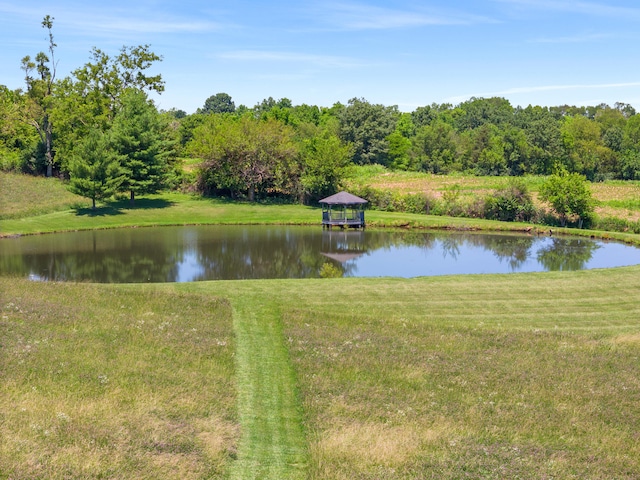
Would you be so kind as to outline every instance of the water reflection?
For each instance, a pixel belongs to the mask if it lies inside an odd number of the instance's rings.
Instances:
[[[615,243],[598,242],[580,238],[541,237],[526,235],[435,232],[405,232],[325,230],[315,227],[237,227],[171,227],[115,230],[48,235],[0,240],[0,274],[24,275],[39,280],[84,281],[111,283],[155,282],[182,282],[217,279],[296,278],[319,277],[324,264],[329,263],[345,276],[388,276],[411,277],[429,275],[476,273],[506,273],[520,271],[571,270],[640,264],[640,249]]]

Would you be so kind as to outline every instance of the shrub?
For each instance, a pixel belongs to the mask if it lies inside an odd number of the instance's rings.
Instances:
[[[541,201],[549,203],[558,215],[562,226],[575,222],[579,228],[586,227],[593,222],[594,202],[591,192],[587,184],[585,177],[576,173],[569,173],[562,170],[559,174],[555,174],[549,177],[540,187],[539,193]]]
[[[11,172],[19,172],[23,171],[24,167],[24,162],[19,152],[7,150],[0,150],[0,171]]]
[[[536,211],[530,194],[525,184],[521,179],[511,180],[507,186],[501,189],[497,190],[491,195],[485,198],[484,207],[484,218],[503,221],[530,221],[535,215]]]
[[[435,198],[423,193],[416,193],[414,194],[408,194],[403,197],[403,210],[409,213],[424,214],[429,214],[431,211],[436,201]]]
[[[636,234],[640,233],[640,221],[632,221],[615,217],[603,217],[594,221],[594,228],[599,230],[623,232],[631,232]]]

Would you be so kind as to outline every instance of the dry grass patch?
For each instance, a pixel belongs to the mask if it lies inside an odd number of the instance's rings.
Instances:
[[[595,183],[591,184],[591,189],[594,196],[597,200],[601,201],[620,200],[618,201],[631,200],[637,200],[640,196],[640,183],[636,182],[610,181],[609,182]]]
[[[640,333],[627,333],[625,334],[618,335],[612,338],[612,342],[615,344],[629,344],[637,346],[640,346]]]
[[[597,206],[594,211],[600,217],[614,217],[629,221],[634,222],[640,221],[640,210],[634,210],[625,208],[621,208],[608,206]]]
[[[391,425],[390,424],[369,422],[355,422],[345,425],[333,426],[322,432],[315,446],[317,450],[314,455],[328,459],[333,463],[351,462],[355,458],[368,465],[376,465],[393,468],[401,467],[413,458],[426,445],[433,445],[451,436],[451,427],[445,423],[430,428],[414,424]]]
[[[367,179],[366,184],[374,188],[391,190],[405,194],[412,193],[428,193],[439,199],[446,190],[454,186],[460,187],[462,194],[467,193],[477,195],[489,192],[506,184],[509,178],[504,177],[493,177],[455,176],[439,175],[409,172],[386,172]]]

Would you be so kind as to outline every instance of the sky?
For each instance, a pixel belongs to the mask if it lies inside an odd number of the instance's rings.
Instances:
[[[294,103],[329,107],[356,97],[409,112],[435,102],[457,104],[474,97],[504,97],[514,106],[539,105],[543,106],[630,103],[640,112],[640,3],[636,0],[461,0],[343,0],[309,1],[305,0],[161,1],[139,0],[96,2],[69,0],[0,0],[0,84],[15,90],[24,86],[21,58],[48,50],[47,31],[40,25],[45,15],[52,15],[58,78],[63,78],[89,61],[93,46],[115,57],[122,46],[150,45],[150,50],[164,58],[148,72],[162,74],[166,90],[154,99],[161,110],[179,109],[192,113],[204,105],[206,98],[217,93],[229,93],[236,105],[252,107],[268,97],[289,99]]]

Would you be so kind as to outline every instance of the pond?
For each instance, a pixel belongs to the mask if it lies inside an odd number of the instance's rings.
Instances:
[[[382,276],[409,277],[457,274],[501,273],[602,268],[640,264],[640,248],[617,243],[580,238],[492,233],[478,233],[407,231],[358,231],[324,230],[317,227],[242,226],[201,226],[142,228],[79,232],[0,239],[0,275],[17,275],[37,280],[115,283],[164,282],[186,282],[223,279],[298,278],[316,278],[326,271],[347,277],[375,277]]]

